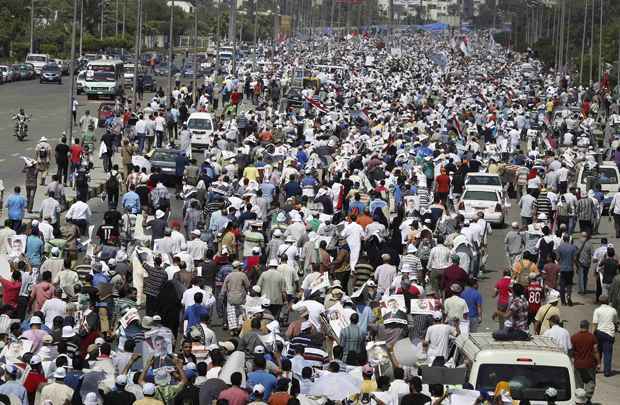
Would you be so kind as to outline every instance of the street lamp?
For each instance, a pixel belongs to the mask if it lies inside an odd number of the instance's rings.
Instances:
[[[67,123],[70,143],[73,139],[73,125],[72,118],[73,100],[74,88],[75,84],[74,80],[75,68],[74,70],[73,65],[75,58],[75,49],[77,17],[77,0],[73,0],[73,20],[72,25],[71,48],[71,53],[70,83],[71,83],[70,90],[68,98],[68,118]]]

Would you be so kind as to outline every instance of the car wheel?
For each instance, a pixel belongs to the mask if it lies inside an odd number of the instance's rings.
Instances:
[[[43,82],[44,81],[40,80],[40,84],[43,84]]]
[[[87,95],[87,100],[92,100],[93,99],[92,95]]]
[[[62,85],[62,81],[58,81],[58,85]]]

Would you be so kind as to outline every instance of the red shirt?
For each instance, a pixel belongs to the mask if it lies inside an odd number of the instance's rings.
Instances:
[[[236,386],[232,386],[232,387],[225,390],[220,393],[218,399],[226,399],[229,405],[246,405],[249,401],[249,394],[244,390]]]
[[[3,304],[12,306],[13,308],[17,307],[19,292],[21,288],[21,282],[17,281],[0,278],[0,283],[3,288]]]
[[[573,348],[574,366],[579,369],[594,368],[596,365],[596,361],[594,355],[594,345],[598,344],[596,336],[589,332],[585,331],[580,331],[571,337],[571,341]]]
[[[70,146],[71,162],[75,164],[79,164],[81,160],[82,148],[79,144],[74,144]]]
[[[496,283],[495,287],[498,291],[498,305],[508,305],[510,294],[510,286],[512,282],[511,277],[504,277]]]
[[[461,267],[455,264],[453,264],[444,270],[443,279],[443,283],[442,285],[447,297],[452,295],[450,288],[454,283],[459,284],[462,288],[468,280],[468,274]]]
[[[541,306],[542,305],[543,289],[541,283],[537,281],[532,281],[534,282],[530,282],[527,288],[527,293],[526,295],[528,300],[529,312],[531,314],[536,314]]]
[[[440,193],[448,193],[450,188],[450,177],[446,174],[441,174],[435,178],[435,180],[437,184],[437,192]]]

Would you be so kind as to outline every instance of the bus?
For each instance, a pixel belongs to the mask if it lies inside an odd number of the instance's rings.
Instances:
[[[86,94],[89,100],[101,96],[113,98],[117,96],[121,96],[123,92],[124,71],[122,60],[96,60],[88,63],[86,70],[85,84],[83,90]]]

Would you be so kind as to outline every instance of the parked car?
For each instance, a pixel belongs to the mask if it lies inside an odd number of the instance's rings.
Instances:
[[[154,70],[155,74],[161,76],[167,76],[170,69],[170,65],[167,63],[162,63],[158,65],[157,65]],[[179,72],[179,68],[175,65],[173,63],[172,68],[172,73],[173,75],[178,72]]]
[[[25,72],[26,79],[24,80],[31,80],[36,78],[37,74],[35,70],[35,66],[33,64],[29,63],[23,63],[19,65],[20,69],[20,73],[21,71],[23,77],[23,72]]]
[[[84,90],[83,90],[86,83],[85,78],[86,71],[82,70],[77,74],[76,81],[76,91],[78,95],[83,94]]]
[[[98,116],[98,127],[103,128],[107,120],[114,116],[114,112],[115,104],[114,102],[103,102],[99,104],[97,116]]]
[[[174,149],[155,149],[150,157],[151,169],[155,168],[159,168],[164,178],[164,185],[168,186],[172,186],[176,184],[176,176],[175,174],[176,164],[175,160],[179,153],[179,151]]]
[[[55,59],[56,64],[61,68],[62,75],[64,76],[69,74],[69,62],[65,60],[57,59]]]
[[[7,65],[8,67],[8,73],[9,81],[13,82],[18,81],[21,79],[20,73],[18,67],[15,65]]]
[[[154,92],[156,91],[156,87],[155,82],[153,76],[152,76],[148,74],[142,74],[138,77],[142,78],[144,91]]]
[[[193,75],[193,66],[191,65],[184,65],[181,71],[182,76],[185,77],[192,77]]]
[[[7,83],[11,81],[12,76],[10,72],[10,67],[6,65],[0,65],[0,84],[2,84]]]
[[[40,73],[40,83],[53,83],[62,84],[62,72],[61,67],[54,63],[50,63],[42,67]]]

